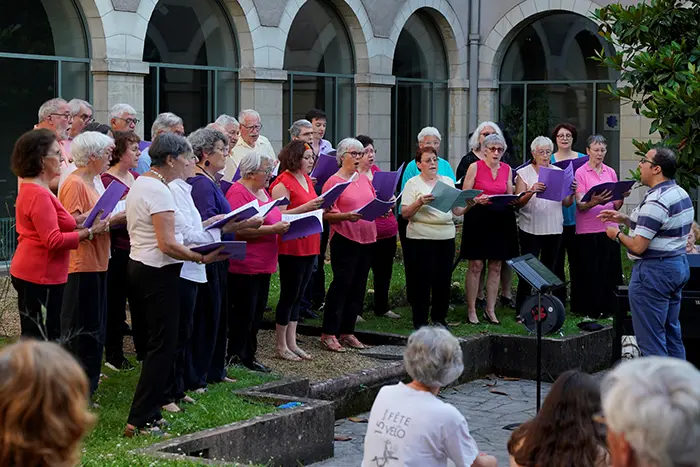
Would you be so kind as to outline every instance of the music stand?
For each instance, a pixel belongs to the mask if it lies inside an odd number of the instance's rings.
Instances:
[[[512,267],[521,279],[525,281],[537,290],[538,300],[536,321],[537,323],[537,334],[536,355],[537,365],[536,374],[537,396],[536,406],[539,413],[541,405],[541,382],[542,364],[541,360],[542,330],[541,296],[552,291],[564,286],[564,282],[545,266],[531,253],[505,261],[507,264]]]

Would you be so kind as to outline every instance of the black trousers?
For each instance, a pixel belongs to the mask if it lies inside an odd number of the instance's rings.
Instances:
[[[20,318],[21,332],[22,338],[34,338],[40,340],[47,339],[53,341],[58,340],[61,333],[60,320],[65,284],[48,285],[36,284],[11,276],[11,282],[18,294],[18,307]],[[46,318],[44,323],[42,311],[42,305],[46,311]]]
[[[279,299],[276,310],[276,324],[283,326],[288,325],[290,321],[298,321],[301,299],[307,284],[311,277],[316,256],[302,256],[278,255],[280,285],[281,289]]]
[[[615,310],[616,298],[614,294],[617,286],[623,284],[620,245],[616,242],[608,238],[605,232],[588,234],[577,234],[577,257],[579,268],[579,276],[576,282],[572,282],[572,292],[571,311],[578,315],[594,317],[603,316],[612,316]]]
[[[107,314],[105,348],[105,360],[116,365],[121,363],[124,359],[123,348],[123,338],[124,324],[126,320],[126,307],[128,287],[127,284],[127,266],[129,258],[129,251],[112,247],[109,263],[107,278]]]
[[[146,351],[139,380],[135,392],[128,419],[128,423],[140,428],[150,425],[162,418],[161,409],[169,376],[173,368],[178,336],[180,305],[180,297],[179,293],[181,262],[157,268],[151,267],[130,259],[127,268],[129,291],[129,301],[132,315],[138,315],[145,328],[147,339]]]
[[[568,257],[569,275],[569,281],[571,285],[578,280],[578,258],[576,252],[576,225],[564,226],[560,245],[554,271],[553,271],[562,281],[566,281],[566,277],[565,273],[566,263],[565,257]],[[567,287],[562,287],[553,293],[566,307],[567,299]],[[573,287],[572,289],[572,301],[573,299]]]
[[[254,362],[257,349],[257,335],[263,317],[265,305],[269,292],[271,274],[229,274],[228,281],[229,316],[228,351],[228,360],[237,359],[246,364]]]
[[[411,241],[406,237],[407,228],[409,221],[405,219],[399,214],[397,217],[399,238],[402,249],[404,270],[406,281],[406,297],[409,305],[412,305],[412,294],[416,287],[409,286],[409,277],[415,277],[415,274],[411,274],[410,269],[411,263],[405,258],[410,257],[411,252],[410,251]]]
[[[374,244],[361,244],[350,240],[335,232],[330,242],[331,254],[331,265],[333,273],[333,280],[329,287],[323,319],[323,333],[329,335],[353,334],[357,316],[363,308],[367,282]]]
[[[562,234],[548,235],[534,235],[519,229],[520,254],[523,255],[530,253],[540,260],[544,266],[554,272],[556,267],[557,260],[561,242]],[[523,303],[532,292],[532,287],[523,279],[519,277],[515,305],[515,313],[516,317],[520,316],[520,309]]]
[[[193,374],[192,359],[192,342],[193,320],[199,283],[180,278],[179,282],[180,310],[180,316],[178,322],[178,334],[173,366],[169,377],[164,399],[162,405],[166,405],[172,402],[177,402],[185,397],[185,392],[187,388],[185,382]]]
[[[107,297],[107,272],[84,272],[69,274],[64,292],[61,316],[61,337],[66,340],[66,346],[82,365],[90,383],[90,390],[92,395],[97,390],[101,368],[106,331]]]
[[[449,306],[451,285],[452,267],[455,251],[455,242],[453,238],[445,240],[427,240],[407,239],[410,244],[410,253],[407,259],[410,263],[410,274],[414,275],[406,282],[416,289],[412,293],[413,301],[412,306],[413,322],[414,328],[417,329],[428,324],[429,311],[433,323],[446,325],[446,319]]]
[[[324,268],[325,260],[329,239],[330,227],[328,223],[324,221],[323,224],[323,230],[321,237],[320,253],[318,256],[318,270],[312,275],[313,304],[312,308],[317,310],[326,299],[325,278],[325,272]]]
[[[384,314],[390,309],[389,300],[389,295],[391,280],[393,272],[393,264],[397,248],[397,237],[395,235],[389,238],[380,239],[374,244],[371,262],[371,269],[373,273],[374,291],[374,309],[375,315],[379,316]]]
[[[228,260],[206,265],[207,282],[199,285],[196,299],[192,335],[192,366],[193,372],[186,383],[187,389],[191,390],[206,387],[207,383],[218,383],[225,377],[225,371],[228,306],[226,294]]]

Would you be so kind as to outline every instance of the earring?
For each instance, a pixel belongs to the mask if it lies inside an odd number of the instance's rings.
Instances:
[[[172,162],[170,162],[169,165],[172,169],[174,167]]]
[[[207,167],[210,166],[210,161],[206,160],[204,165]]]

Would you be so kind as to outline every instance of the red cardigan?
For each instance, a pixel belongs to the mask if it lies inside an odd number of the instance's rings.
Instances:
[[[49,285],[66,283],[67,279],[70,250],[78,248],[79,234],[76,230],[76,222],[50,191],[36,184],[24,182],[16,201],[16,229],[19,235],[18,246],[11,263],[10,274],[15,277],[31,283]]]

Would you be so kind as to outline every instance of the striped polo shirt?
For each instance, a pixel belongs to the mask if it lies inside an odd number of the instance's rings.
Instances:
[[[641,256],[628,253],[631,260],[670,257],[685,254],[686,243],[694,218],[694,210],[688,193],[671,179],[656,185],[647,192],[641,204],[633,210],[630,216],[630,237],[639,235],[650,240],[648,248]]]

